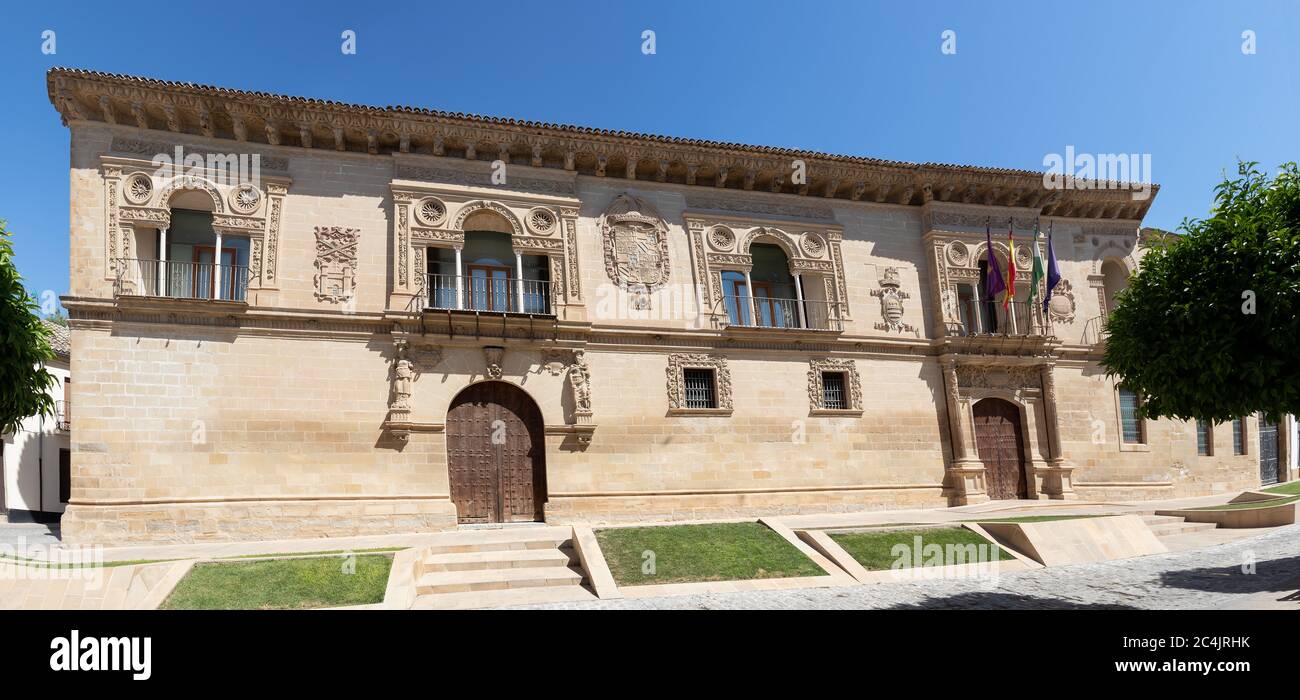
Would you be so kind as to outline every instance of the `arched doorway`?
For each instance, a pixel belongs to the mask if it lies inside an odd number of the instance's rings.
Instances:
[[[543,504],[546,499],[543,421],[539,407],[522,389],[506,382],[488,381],[471,385],[454,398],[448,411],[446,424],[448,463],[451,498],[457,509],[459,523],[491,523],[539,521],[543,519]]]
[[[1005,400],[994,398],[985,398],[973,406],[976,444],[979,456],[986,469],[986,489],[990,499],[1012,499],[1025,498],[1027,494],[1027,481],[1025,473],[1020,409],[1014,404]]]

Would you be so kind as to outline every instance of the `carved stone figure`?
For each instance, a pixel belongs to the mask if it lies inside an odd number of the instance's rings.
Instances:
[[[397,358],[394,364],[393,387],[393,400],[389,410],[410,412],[410,400],[412,389],[412,382],[414,378],[414,366],[409,357],[409,349],[405,343],[399,343],[397,347]]]
[[[569,370],[569,380],[573,391],[575,403],[575,415],[579,417],[590,417],[592,413],[590,382],[590,372],[583,351],[579,350],[574,352],[574,360]]]
[[[319,300],[334,303],[340,303],[352,299],[356,284],[359,229],[336,227],[315,227],[316,245],[315,275],[314,280],[316,288],[315,296]]]

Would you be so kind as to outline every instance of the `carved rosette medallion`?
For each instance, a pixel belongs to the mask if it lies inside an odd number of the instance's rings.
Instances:
[[[805,255],[814,258],[820,258],[824,253],[826,249],[826,241],[820,236],[811,232],[807,232],[802,235],[801,247]]]
[[[315,228],[316,245],[315,276],[315,295],[318,300],[334,303],[340,303],[351,299],[355,292],[358,254],[359,230],[339,227],[319,227]]]
[[[667,283],[670,273],[670,262],[666,223],[650,203],[632,195],[622,194],[614,199],[601,217],[600,222],[607,275],[618,286],[635,294],[634,306],[639,309],[649,308],[649,293],[661,288]]]
[[[238,213],[246,214],[250,214],[257,210],[262,200],[262,193],[250,184],[244,184],[232,190],[229,195],[229,202],[232,210]]]
[[[734,248],[736,241],[736,236],[732,230],[724,226],[714,226],[709,233],[709,242],[713,249],[720,251],[730,251]]]

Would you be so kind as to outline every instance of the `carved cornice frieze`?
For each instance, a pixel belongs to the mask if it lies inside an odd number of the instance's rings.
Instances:
[[[1141,219],[1152,199],[1133,200],[1131,190],[1103,189],[1047,190],[1041,172],[934,164],[916,164],[859,157],[545,124],[401,107],[377,108],[56,67],[46,76],[49,98],[66,123],[91,120],[122,125],[127,114],[140,130],[226,139],[269,147],[329,149],[358,154],[422,154],[478,161],[484,159],[584,175],[683,184],[699,189],[687,195],[690,207],[753,212],[815,220],[833,219],[829,206],[789,203],[781,197],[796,196],[917,205],[937,200],[1035,208],[1053,216]],[[512,176],[511,188],[572,195],[572,183]],[[775,197],[755,194],[753,202],[709,195],[704,188],[778,193]],[[436,168],[426,173],[406,170],[408,177],[446,181],[449,174]],[[121,152],[159,152],[153,147],[124,144]],[[288,166],[263,160],[264,168]],[[806,178],[791,177],[796,168],[806,173]]]

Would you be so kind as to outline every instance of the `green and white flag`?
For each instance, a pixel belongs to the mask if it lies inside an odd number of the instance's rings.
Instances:
[[[1034,301],[1038,292],[1040,280],[1045,277],[1044,265],[1039,250],[1039,237],[1040,233],[1037,221],[1036,220],[1032,249],[1032,260],[1033,258],[1029,295],[1029,308],[1033,308]]]

